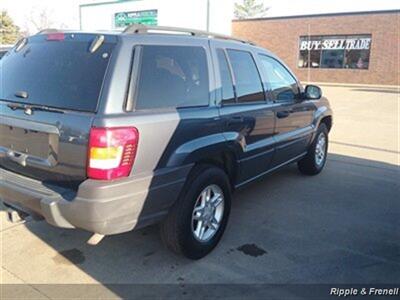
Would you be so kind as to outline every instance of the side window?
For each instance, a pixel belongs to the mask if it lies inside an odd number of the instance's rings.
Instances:
[[[289,101],[293,100],[297,97],[299,92],[296,80],[292,76],[283,65],[276,60],[268,56],[264,55],[259,55],[263,66],[263,70],[266,76],[275,100],[282,101]]]
[[[251,53],[245,51],[233,50],[227,50],[229,59],[231,63],[234,75],[238,102],[248,102],[263,101],[265,100],[264,93],[262,85],[258,71]]]
[[[235,98],[232,79],[226,56],[224,50],[220,49],[217,49],[218,62],[219,66],[221,80],[222,98],[223,103],[233,103],[235,102]]]
[[[136,101],[136,109],[148,109],[159,108],[201,106],[205,106],[209,104],[209,83],[207,61],[205,50],[201,47],[181,46],[145,46],[142,46],[142,54],[141,65],[139,73],[138,86]]]

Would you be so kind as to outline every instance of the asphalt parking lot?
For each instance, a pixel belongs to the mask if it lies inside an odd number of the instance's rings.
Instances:
[[[152,227],[129,233],[107,237],[97,246],[90,246],[85,243],[90,236],[87,232],[54,228],[43,222],[29,221],[25,224],[17,225],[8,223],[3,208],[0,212],[1,222],[1,283],[24,283],[24,293],[18,297],[44,298],[53,297],[46,286],[34,284],[99,283],[113,295],[119,295],[109,284],[122,283],[167,283],[183,285],[193,283],[296,283],[304,284],[318,283],[335,284],[400,283],[400,225],[399,120],[399,106],[400,96],[398,90],[389,88],[347,87],[323,86],[323,92],[330,99],[334,112],[334,126],[330,136],[329,157],[326,168],[318,177],[301,176],[294,164],[238,192],[235,196],[229,225],[220,245],[207,257],[199,261],[192,261],[176,256],[165,249],[160,241],[157,227]]]

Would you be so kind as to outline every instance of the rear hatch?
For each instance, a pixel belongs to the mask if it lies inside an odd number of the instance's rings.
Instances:
[[[52,33],[36,35],[20,42],[0,60],[0,170],[5,169],[26,176],[40,180],[51,185],[59,185],[73,189],[86,178],[86,164],[89,133],[98,105],[100,95],[110,58],[117,41],[117,36],[76,33]]]

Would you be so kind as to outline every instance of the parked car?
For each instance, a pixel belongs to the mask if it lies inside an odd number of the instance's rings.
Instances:
[[[233,191],[288,164],[296,162],[302,174],[313,175],[320,173],[326,162],[329,132],[332,126],[332,112],[319,87],[310,85],[304,88],[284,63],[272,53],[248,42],[206,32],[160,27],[130,26],[122,33],[86,33],[49,30],[20,41],[1,63],[0,120],[0,198],[9,209],[10,220],[19,221],[28,214],[61,228],[80,228],[94,233],[89,242],[95,245],[103,236],[125,232],[160,222],[162,239],[169,248],[192,259],[198,259],[209,253],[218,243],[227,225]]]
[[[0,60],[13,46],[11,45],[0,45]]]

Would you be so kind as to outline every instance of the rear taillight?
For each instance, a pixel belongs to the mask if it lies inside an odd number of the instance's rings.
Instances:
[[[133,127],[119,127],[117,128],[91,128],[89,142],[88,157],[87,174],[88,178],[108,180],[129,176],[135,159],[137,149],[139,134],[137,129]]]

